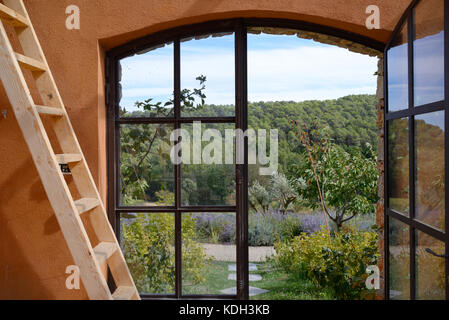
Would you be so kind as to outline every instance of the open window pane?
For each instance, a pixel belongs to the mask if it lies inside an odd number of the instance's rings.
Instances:
[[[170,213],[138,213],[136,214],[122,214],[120,219],[121,229],[121,245],[127,263],[138,290],[142,294],[175,294],[175,248],[174,244],[175,234],[175,223],[174,214]]]
[[[165,124],[126,124],[120,126],[120,204],[128,206],[169,206],[174,205],[174,166],[170,158],[171,143],[170,142],[170,135],[173,129],[173,125]]]
[[[225,144],[225,138],[227,133],[229,137],[234,131],[235,124],[202,124],[198,122],[193,124],[185,124],[181,126],[185,133],[190,137],[189,141],[183,138],[183,151],[182,149],[183,162],[181,166],[181,201],[183,206],[208,205],[235,205],[235,179],[236,175],[234,149],[236,148],[231,144]]]
[[[389,175],[388,184],[389,208],[407,215],[409,214],[409,139],[408,118],[400,118],[388,122],[388,163]]]
[[[416,218],[422,222],[444,231],[445,216],[445,186],[444,181],[445,177],[444,170],[444,111],[415,116],[415,152],[416,180],[415,184],[416,200]]]
[[[185,213],[182,217],[182,273],[183,295],[213,294],[228,295],[236,295],[236,274],[237,270],[236,247],[236,213]]]
[[[184,117],[208,117],[231,116],[235,116],[235,64],[234,33],[228,33],[226,34],[215,34],[186,39],[181,40],[181,115]]]
[[[393,40],[390,48],[387,53],[388,89],[388,112],[392,112],[409,108],[408,89],[408,56],[407,31],[408,29],[406,23]]]
[[[410,239],[409,226],[393,218],[389,217],[389,268],[390,266],[389,275],[389,289],[390,299],[397,300],[406,300],[410,299]]]
[[[120,108],[120,117],[173,117],[173,111],[174,73],[174,47],[172,43],[147,49],[136,55],[120,60],[121,75],[119,95],[118,99]]]
[[[438,101],[444,100],[444,0],[427,0],[425,1],[420,1],[414,11],[415,33],[415,38],[413,43],[414,51],[414,90],[415,106],[426,104]]]
[[[418,231],[416,233],[416,298],[422,300],[445,300],[445,259],[433,255],[426,251],[427,247],[437,254],[444,254],[445,250],[445,244],[442,242],[422,232]]]

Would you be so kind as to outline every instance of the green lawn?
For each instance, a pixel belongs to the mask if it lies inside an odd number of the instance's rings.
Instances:
[[[250,286],[268,290],[270,292],[252,297],[250,298],[253,300],[326,300],[333,299],[332,295],[324,289],[316,287],[312,282],[307,279],[296,279],[290,278],[284,273],[276,268],[268,261],[263,263],[256,263],[258,267],[258,271],[249,272],[261,275],[263,279],[260,281],[250,282]],[[213,261],[209,267],[209,271],[206,276],[206,281],[199,285],[189,285],[184,282],[183,289],[183,294],[221,294],[220,290],[232,287],[236,285],[236,281],[227,280],[228,275],[233,272],[228,271],[228,266],[232,262],[225,262]]]
[[[232,263],[230,262],[212,261],[208,266],[208,271],[206,274],[206,281],[201,284],[197,285],[189,285],[188,281],[183,280],[183,285],[182,289],[184,294],[223,294],[219,291],[221,290],[229,288],[236,286],[236,281],[227,280],[228,276],[231,272],[228,271],[228,265]]]
[[[261,264],[257,264],[259,271],[250,273],[256,273],[262,276],[263,280],[255,282],[250,282],[250,285],[259,288],[269,290],[269,292],[251,297],[251,300],[327,300],[334,299],[330,293],[324,289],[320,288],[315,285],[308,279],[294,279],[275,267],[269,261]]]

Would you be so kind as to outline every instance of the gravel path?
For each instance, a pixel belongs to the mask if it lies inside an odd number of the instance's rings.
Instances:
[[[218,261],[223,261],[236,262],[236,245],[206,244],[202,244],[203,247],[207,256],[213,258]],[[249,247],[249,261],[254,262],[263,262],[267,260],[267,257],[270,257],[276,254],[274,247]]]

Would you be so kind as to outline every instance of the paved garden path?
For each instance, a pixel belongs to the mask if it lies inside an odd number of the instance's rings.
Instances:
[[[269,292],[269,290],[262,289],[255,287],[249,286],[249,297]],[[236,295],[237,293],[236,287],[232,287],[232,288],[225,289],[220,291],[222,293],[228,295]]]
[[[206,255],[213,258],[218,261],[223,261],[236,262],[236,245],[208,244],[202,244]],[[256,262],[264,262],[270,257],[276,254],[274,247],[249,247],[249,261]]]
[[[269,290],[262,289],[255,287],[249,286],[249,296],[253,296],[264,293],[269,292]],[[262,276],[257,274],[249,274],[249,281],[258,281],[262,280]],[[225,289],[220,291],[221,293],[226,294],[236,294],[236,287],[230,287],[232,288]],[[257,265],[252,263],[249,263],[249,271],[257,271],[258,269]],[[229,264],[228,267],[228,271],[233,272],[237,271],[236,270],[236,264]],[[232,273],[228,275],[228,280],[237,280],[237,275],[236,273]]]

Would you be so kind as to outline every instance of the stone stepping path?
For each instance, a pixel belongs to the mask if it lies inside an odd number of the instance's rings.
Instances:
[[[249,296],[253,296],[269,292],[269,290],[262,289],[255,287],[249,286]],[[237,291],[236,287],[232,287],[232,288],[225,289],[220,291],[222,293],[228,295],[236,295],[237,293]]]
[[[260,281],[262,280],[262,276],[255,274],[249,274],[249,281]],[[237,274],[233,273],[234,274],[229,274],[228,279],[229,280],[237,280]]]
[[[237,271],[237,265],[235,264],[231,264],[229,265],[228,266],[228,271],[235,272]],[[252,263],[249,263],[249,271],[257,271],[258,269],[257,265]]]
[[[231,280],[236,281],[237,279],[237,274],[235,273],[237,270],[237,265],[235,264],[229,264],[228,267],[228,271],[233,273],[228,275],[228,280]],[[253,296],[269,292],[269,290],[262,289],[255,287],[249,286],[249,296]],[[233,295],[237,294],[237,290],[235,286],[230,288],[219,291],[222,293],[228,295]],[[249,281],[253,282],[254,281],[260,281],[262,280],[262,276],[257,274],[249,274]],[[249,271],[255,271],[259,270],[257,265],[253,263],[249,263]]]

